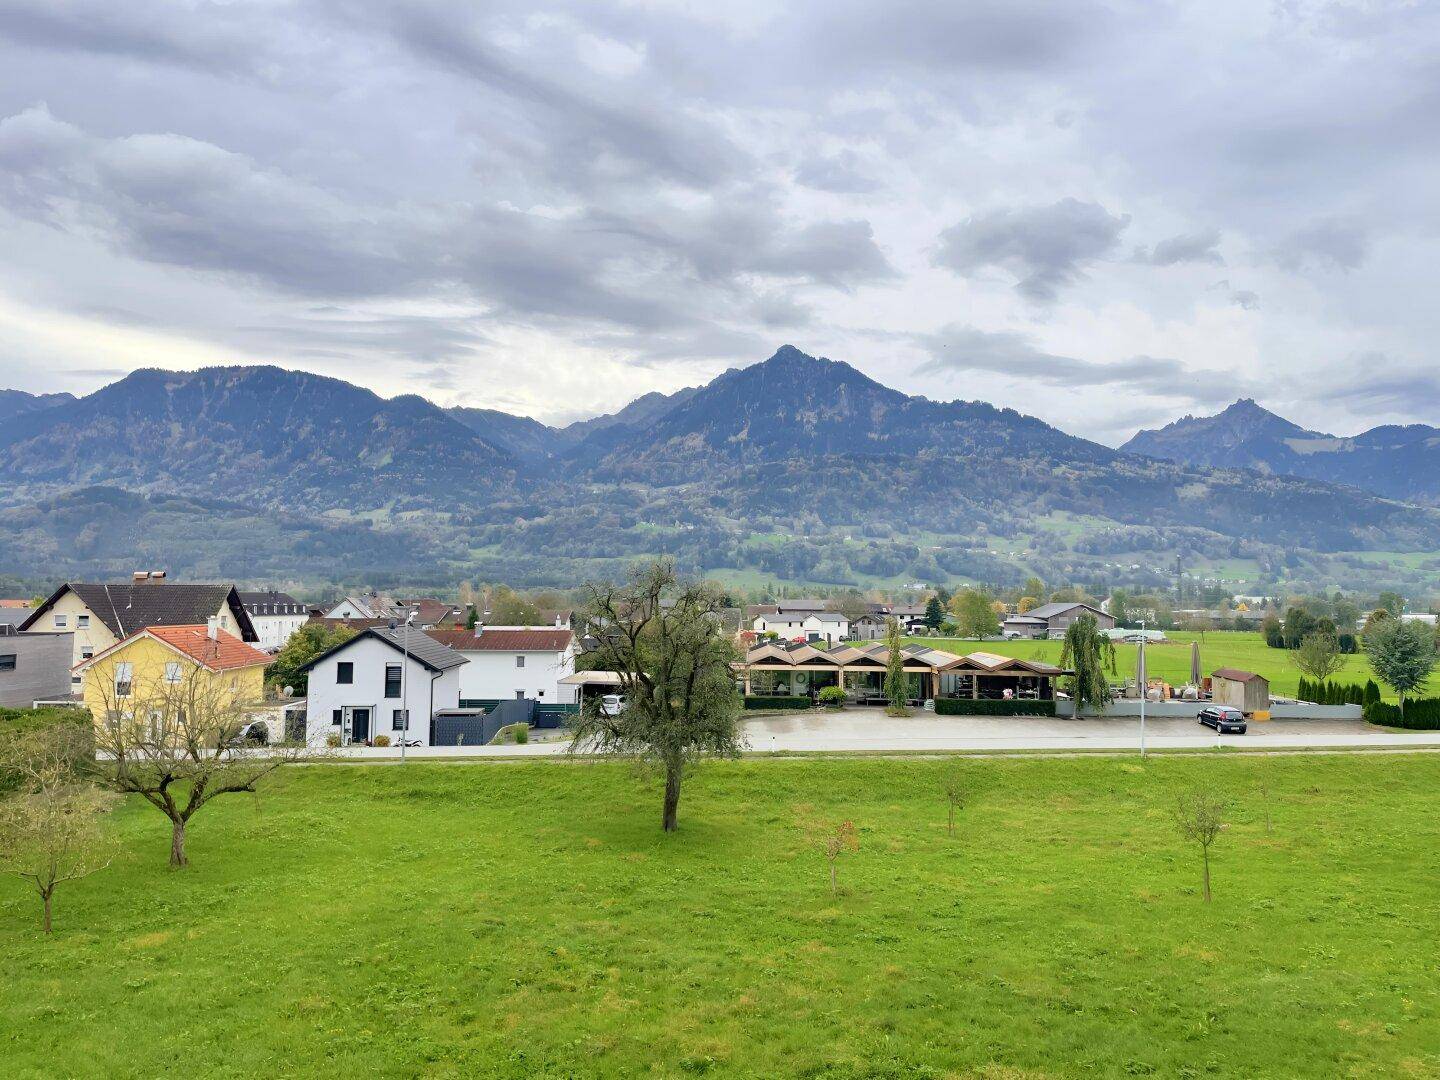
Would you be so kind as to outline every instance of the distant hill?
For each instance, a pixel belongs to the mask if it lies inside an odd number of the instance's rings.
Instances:
[[[512,480],[516,459],[421,397],[405,396],[388,400],[338,379],[268,367],[234,367],[185,372],[140,370],[69,405],[28,412],[0,429],[0,479],[25,491],[98,484],[263,503],[278,499],[306,508],[371,508],[391,501],[405,503],[464,492],[480,492]]]
[[[61,405],[72,404],[78,399],[68,393],[43,394],[37,395],[17,390],[0,389],[0,422],[23,414]]]
[[[1350,438],[1306,430],[1244,398],[1215,416],[1182,418],[1158,430],[1141,430],[1121,448],[1125,451],[1192,465],[1247,469],[1354,486],[1385,497],[1432,505],[1440,504],[1440,429],[1421,425],[1376,427]]]

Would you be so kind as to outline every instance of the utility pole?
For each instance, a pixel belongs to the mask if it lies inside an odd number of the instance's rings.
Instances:
[[[1139,682],[1140,700],[1140,754],[1143,760],[1146,756],[1145,728],[1147,695],[1148,691],[1145,660],[1145,646],[1146,642],[1145,625],[1145,620],[1139,620],[1140,634],[1137,677]]]
[[[416,610],[411,610],[407,616],[403,636],[403,661],[401,681],[402,721],[401,754],[402,764],[406,761],[409,724],[409,716],[407,682],[409,657],[408,646],[408,639],[409,631],[416,614]]]

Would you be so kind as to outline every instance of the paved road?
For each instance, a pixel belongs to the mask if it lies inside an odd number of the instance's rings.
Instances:
[[[879,709],[848,709],[838,713],[812,712],[747,720],[745,727],[752,752],[922,752],[926,751],[1129,750],[1139,747],[1139,720],[970,717],[940,716],[919,712],[908,718],[889,718]],[[1157,750],[1204,748],[1228,745],[1246,749],[1399,749],[1440,745],[1440,732],[1390,734],[1358,721],[1274,721],[1252,724],[1246,736],[1219,736],[1190,719],[1160,719],[1146,722],[1147,747]],[[493,747],[441,747],[407,751],[411,758],[540,757],[563,754],[568,744],[560,741]],[[349,748],[338,752],[346,757],[379,761],[399,758],[399,749],[393,748]]]

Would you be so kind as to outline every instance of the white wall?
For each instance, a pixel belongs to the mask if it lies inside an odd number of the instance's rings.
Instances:
[[[284,615],[259,615],[251,614],[250,617],[259,639],[256,646],[265,651],[277,650],[284,646],[288,639],[308,621],[308,614]]]
[[[400,733],[392,729],[394,710],[401,708],[401,699],[384,697],[386,664],[403,664],[403,654],[374,637],[365,636],[310,670],[307,700],[307,736],[311,740],[323,743],[328,735],[341,733],[342,729],[332,721],[333,710],[349,707],[371,707],[371,736],[382,734],[390,737],[393,744]],[[409,736],[428,746],[433,710],[457,708],[460,692],[460,674],[468,665],[450,669],[438,676],[412,657],[405,675],[405,691],[410,711]],[[337,684],[336,679],[338,664],[347,661],[354,665],[354,684]]]
[[[574,673],[573,649],[568,649],[563,652],[533,651],[460,650],[468,662],[460,671],[460,697],[466,699],[510,699],[517,697],[517,690],[543,704],[574,704],[578,688],[557,686],[558,679]],[[517,665],[517,658],[523,658],[523,666]]]

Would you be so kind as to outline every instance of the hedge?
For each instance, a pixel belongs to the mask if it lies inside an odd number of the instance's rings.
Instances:
[[[1363,714],[1366,721],[1376,725],[1417,730],[1440,730],[1440,699],[1407,700],[1402,714],[1400,706],[1378,701],[1372,701],[1365,704]]]
[[[1048,700],[937,698],[934,700],[935,712],[942,715],[1034,716],[1052,716],[1056,714],[1055,701]]]
[[[779,696],[753,695],[744,697],[744,709],[749,710],[796,710],[809,709],[812,704],[811,699],[807,696]]]
[[[1364,704],[1367,699],[1379,699],[1379,690],[1372,679],[1367,685],[1322,682],[1301,677],[1298,684],[1297,695],[1298,700],[1324,705]]]

